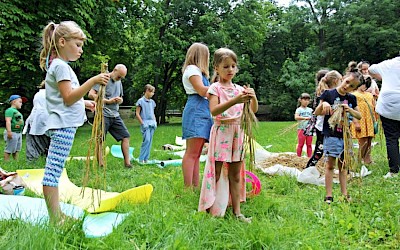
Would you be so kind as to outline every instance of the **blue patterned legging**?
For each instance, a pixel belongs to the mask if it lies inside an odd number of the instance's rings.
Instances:
[[[66,159],[69,155],[73,144],[74,138],[77,128],[71,127],[73,128],[67,128],[53,129],[49,131],[50,140],[50,144],[46,161],[45,171],[42,183],[43,186],[58,187],[60,177],[62,173],[65,163]]]

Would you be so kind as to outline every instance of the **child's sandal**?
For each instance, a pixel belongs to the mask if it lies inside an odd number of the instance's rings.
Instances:
[[[242,214],[238,214],[237,216],[236,214],[236,219],[237,219],[243,222],[247,223],[251,223],[252,221],[252,217],[246,217]]]
[[[333,201],[333,197],[329,196],[326,196],[324,199],[324,200],[328,205],[332,203]]]
[[[345,199],[345,201],[350,202],[352,201],[352,199],[350,195],[348,194],[343,196],[346,198]]]

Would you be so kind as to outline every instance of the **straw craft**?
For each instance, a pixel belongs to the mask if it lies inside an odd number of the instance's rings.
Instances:
[[[104,120],[103,111],[105,91],[105,86],[100,84],[97,94],[96,105],[94,119],[92,129],[91,138],[89,141],[89,147],[86,160],[86,164],[84,176],[83,180],[83,184],[82,195],[83,195],[85,187],[89,186],[93,187],[93,192],[94,192],[95,188],[101,189],[105,189],[106,184],[105,181],[106,167],[105,150],[104,137],[105,139],[104,130]],[[101,63],[101,73],[108,73],[108,63]],[[101,192],[96,193],[99,197],[98,201],[100,202],[101,198]],[[92,157],[92,162],[90,157],[94,153],[95,157]],[[94,198],[94,193],[92,194],[93,200]],[[100,161],[102,164],[100,167]]]
[[[253,131],[254,126],[256,126],[258,121],[255,115],[250,106],[251,102],[250,101],[245,103],[244,102],[243,112],[241,118],[241,126],[244,131],[244,148],[248,150],[249,154],[249,171],[253,171],[254,170],[255,162],[255,137]]]

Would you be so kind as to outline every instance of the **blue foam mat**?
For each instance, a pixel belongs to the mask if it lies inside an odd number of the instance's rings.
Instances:
[[[36,225],[38,224],[47,225],[49,220],[46,204],[43,198],[35,198],[23,196],[5,195],[0,195],[0,219],[8,220],[15,219],[19,219],[25,222]],[[84,210],[74,205],[64,203],[60,202],[60,206],[63,213],[70,217],[77,219],[84,219],[82,229],[84,232],[86,237],[91,238],[95,238],[105,236],[111,233],[115,227],[119,225],[129,215],[111,212],[96,214],[86,214],[85,216]]]

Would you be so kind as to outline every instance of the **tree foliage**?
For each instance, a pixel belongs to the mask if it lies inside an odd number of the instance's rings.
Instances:
[[[128,65],[128,74],[124,83],[124,105],[133,105],[143,92],[143,86],[148,83],[156,87],[157,117],[160,123],[166,122],[165,115],[167,109],[183,109],[186,99],[181,80],[182,74],[181,70],[187,48],[194,42],[203,42],[209,46],[211,54],[219,47],[229,47],[238,54],[240,69],[234,81],[254,87],[260,100],[269,105],[271,120],[291,120],[296,106],[296,100],[301,92],[314,93],[314,73],[321,68],[330,68],[343,72],[349,60],[378,62],[397,55],[399,50],[400,2],[388,0],[377,1],[367,0],[296,0],[287,8],[276,6],[273,1],[253,0],[234,1],[230,0],[158,0],[79,0],[64,1],[34,0],[29,2],[18,0],[0,1],[0,55],[0,102],[4,102],[11,93],[18,93],[32,99],[38,85],[46,74],[39,69],[39,55],[42,29],[50,21],[58,22],[71,19],[79,24],[88,36],[82,58],[72,65],[81,82],[100,72],[100,61],[109,60],[109,68],[120,62]],[[24,111],[29,112],[31,106],[27,104]]]

